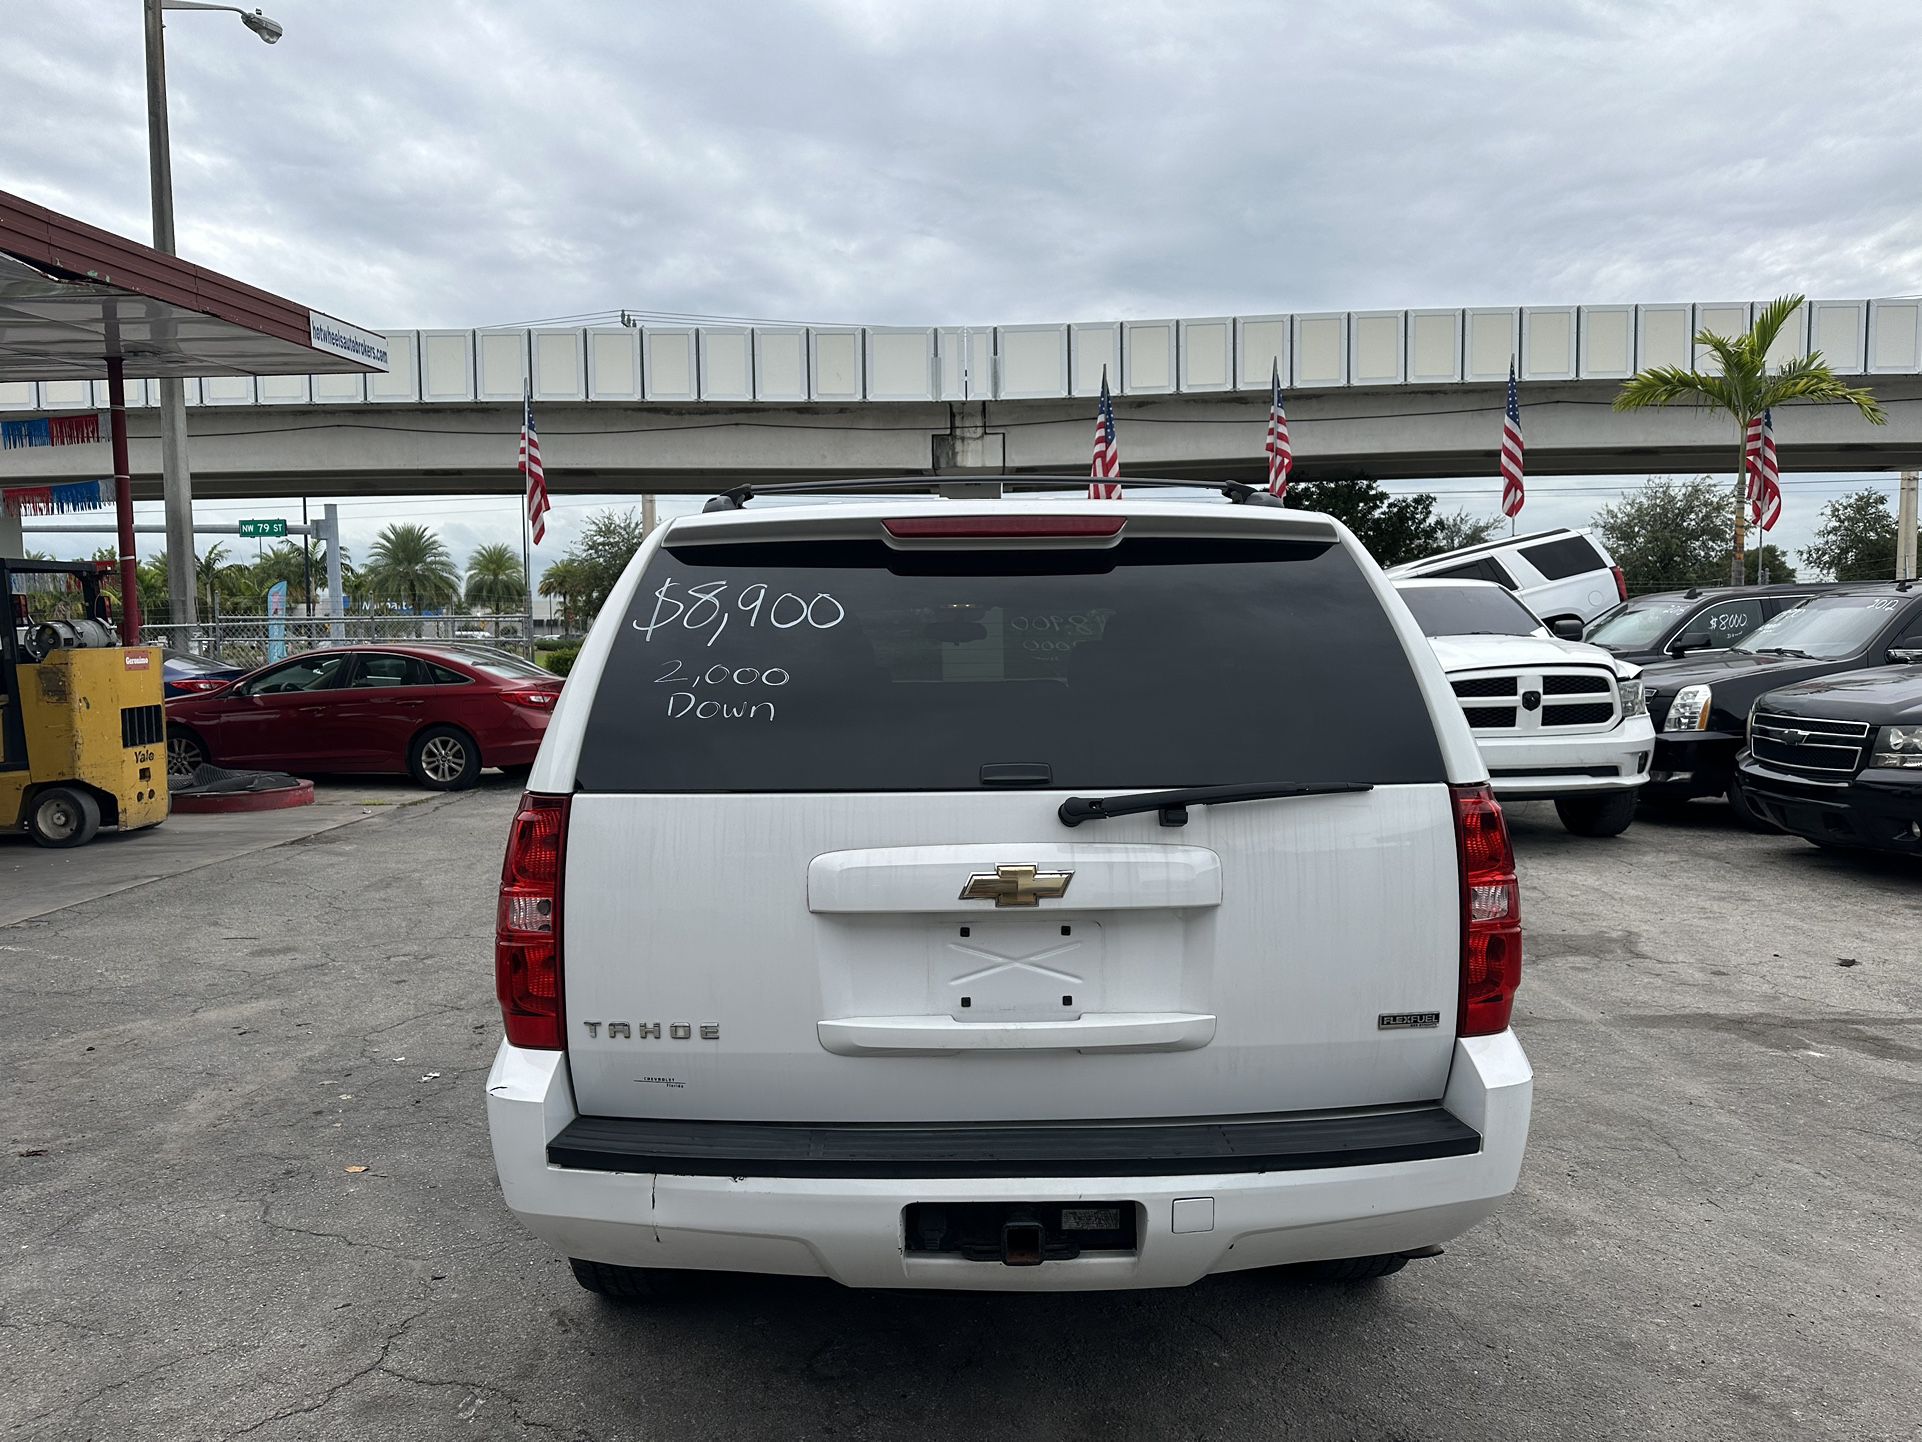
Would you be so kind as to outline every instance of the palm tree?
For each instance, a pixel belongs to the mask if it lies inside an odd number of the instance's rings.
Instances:
[[[460,594],[460,577],[443,542],[425,526],[398,522],[384,528],[371,549],[365,579],[390,598],[400,600],[417,615],[427,603],[451,601]]]
[[[1694,344],[1710,352],[1719,364],[1719,374],[1666,366],[1648,368],[1625,382],[1613,408],[1628,411],[1682,402],[1723,411],[1734,419],[1737,451],[1734,490],[1735,515],[1730,563],[1731,585],[1742,585],[1744,574],[1746,503],[1744,436],[1750,422],[1790,400],[1853,405],[1871,424],[1884,424],[1887,417],[1869,389],[1845,385],[1815,350],[1771,369],[1766,359],[1779,334],[1805,301],[1799,294],[1779,298],[1765,305],[1746,334],[1731,338],[1704,331],[1695,336]]]
[[[579,564],[575,561],[565,558],[549,564],[537,585],[537,591],[542,596],[560,599],[563,630],[571,632],[573,628],[573,614],[576,601],[583,587]]]
[[[465,599],[469,606],[498,615],[520,608],[525,603],[526,593],[521,558],[510,545],[502,543],[492,543],[477,547],[467,565]]]
[[[307,582],[309,571],[307,554],[303,547],[291,541],[284,541],[264,552],[250,567],[251,581],[262,596],[276,583],[285,581],[288,586],[290,604],[305,605],[309,600]],[[316,574],[324,577],[324,569],[317,568]]]
[[[247,599],[251,590],[246,566],[225,560],[229,550],[224,543],[215,543],[196,561],[197,589],[206,600],[210,615],[225,610],[231,612]]]
[[[141,610],[143,618],[151,617],[156,624],[171,620],[171,608],[169,592],[168,568],[164,554],[157,554],[137,563],[136,580]]]

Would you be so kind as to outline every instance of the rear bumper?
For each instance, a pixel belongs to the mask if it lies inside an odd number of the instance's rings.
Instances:
[[[1784,830],[1820,842],[1922,856],[1922,839],[1916,832],[1922,825],[1922,773],[1881,768],[1864,771],[1846,785],[1816,785],[1777,771],[1748,757],[1741,762],[1739,771],[1750,801],[1766,818]]]
[[[501,1047],[488,1081],[488,1115],[494,1155],[505,1201],[528,1229],[565,1255],[622,1265],[822,1276],[853,1286],[1037,1291],[1182,1286],[1210,1273],[1409,1250],[1448,1240],[1491,1213],[1517,1183],[1533,1097],[1530,1067],[1513,1033],[1457,1041],[1443,1109],[1480,1139],[1473,1149],[1416,1160],[1331,1164],[1325,1153],[1304,1169],[1198,1171],[1188,1161],[1176,1174],[1138,1175],[1119,1162],[1105,1176],[1078,1165],[1072,1175],[927,1177],[717,1175],[596,1169],[550,1161],[550,1147],[576,1120],[563,1054]],[[1140,1207],[1141,1227],[1136,1249],[1023,1267],[906,1251],[903,1214],[911,1203],[1122,1201]],[[553,1154],[567,1160],[633,1166],[563,1144]],[[1206,1203],[1182,1208],[1182,1231],[1175,1231],[1175,1202]],[[593,1135],[589,1126],[569,1133],[574,1140]],[[1193,1231],[1198,1213],[1212,1224]]]
[[[1508,739],[1496,734],[1476,733],[1476,741],[1490,772],[1492,788],[1498,798],[1510,800],[1540,799],[1633,789],[1646,783],[1655,745],[1655,733],[1647,717],[1641,716],[1623,721],[1606,733],[1561,736],[1536,733],[1523,738]]]

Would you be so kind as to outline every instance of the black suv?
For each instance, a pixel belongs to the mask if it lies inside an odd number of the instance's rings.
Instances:
[[[1749,710],[1759,697],[1782,686],[1865,667],[1889,665],[1891,650],[1922,649],[1922,586],[1912,582],[1842,584],[1774,617],[1724,651],[1649,665],[1642,673],[1649,709],[1658,733],[1650,781],[1643,799],[1658,802],[1726,794],[1746,824],[1767,826],[1747,805],[1736,770],[1736,759],[1744,743]]]
[[[1611,651],[1619,660],[1646,665],[1697,652],[1724,650],[1782,612],[1834,587],[1821,583],[1731,587],[1701,587],[1635,596],[1590,623],[1582,639]]]
[[[1750,720],[1750,747],[1738,765],[1743,789],[1752,807],[1776,825],[1824,847],[1880,849],[1922,856],[1922,664],[1904,664],[1838,674],[1768,692],[1756,704]],[[1901,651],[1906,660],[1922,663],[1922,649]]]

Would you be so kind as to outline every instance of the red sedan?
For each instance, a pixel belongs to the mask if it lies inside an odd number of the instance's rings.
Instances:
[[[204,762],[231,768],[262,768],[300,773],[409,773],[423,786],[447,791],[474,785],[482,767],[517,768],[532,765],[562,685],[561,678],[508,653],[477,646],[400,644],[315,649],[245,675],[218,691],[167,702],[169,774],[183,778]]]

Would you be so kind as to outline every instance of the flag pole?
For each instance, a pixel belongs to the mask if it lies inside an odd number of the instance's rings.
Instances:
[[[519,509],[523,544],[525,622],[524,647],[526,658],[531,662],[535,659],[534,632],[534,595],[531,568],[531,549],[532,545],[528,478],[524,465],[521,469],[522,483]],[[528,415],[531,411],[531,378],[524,391],[523,440]]]
[[[534,595],[531,574],[531,528],[528,518],[524,496],[521,508],[521,524],[523,536],[524,588],[526,615],[525,652],[531,662],[535,657],[534,637]]]

